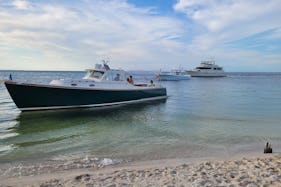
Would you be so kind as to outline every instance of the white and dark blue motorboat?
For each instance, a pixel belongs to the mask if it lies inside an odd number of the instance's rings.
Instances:
[[[192,77],[191,76],[187,74],[182,70],[178,69],[173,69],[173,70],[166,72],[161,72],[156,74],[156,78],[160,81],[173,81],[188,80]]]
[[[4,82],[9,93],[14,102],[21,111],[45,110],[50,109],[61,109],[87,107],[98,107],[133,103],[164,99],[167,99],[166,88],[159,85],[148,83],[150,84],[132,84],[127,81],[128,74],[124,70],[118,69],[110,69],[107,64],[96,64],[95,69],[88,69],[86,74],[82,79],[76,80],[54,80],[47,84],[38,84],[17,82],[10,80]]]

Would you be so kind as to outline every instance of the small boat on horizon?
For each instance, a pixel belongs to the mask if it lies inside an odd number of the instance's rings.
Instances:
[[[204,60],[206,61],[201,61],[201,63],[195,68],[191,70],[186,70],[186,73],[190,75],[192,77],[225,77],[226,75],[226,74],[223,69],[223,67],[217,65],[214,60]]]
[[[173,81],[188,80],[192,77],[182,70],[180,69],[173,69],[173,70],[165,72],[161,72],[156,74],[156,79],[160,81]]]
[[[128,75],[124,70],[118,69],[110,69],[108,64],[96,64],[94,69],[87,69],[86,75],[81,79],[76,80],[72,79],[66,80],[62,79],[58,80],[53,80],[48,84],[39,84],[18,82],[11,80],[3,81],[11,97],[18,108],[22,111],[47,110],[54,109],[82,108],[85,107],[98,107],[143,102],[155,100],[166,99],[167,97],[166,88],[151,82],[147,84],[132,84],[127,81]]]

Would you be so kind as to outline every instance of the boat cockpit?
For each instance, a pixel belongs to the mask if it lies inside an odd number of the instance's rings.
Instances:
[[[100,64],[96,64],[95,68],[93,69],[88,69],[86,70],[87,72],[83,79],[87,79],[97,81],[95,82],[110,81],[126,81],[126,77],[129,77],[125,74],[127,73],[123,70],[115,69],[110,69],[108,65],[103,65],[103,66]]]

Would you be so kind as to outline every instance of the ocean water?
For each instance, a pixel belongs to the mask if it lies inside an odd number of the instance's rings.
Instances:
[[[0,163],[19,161],[48,160],[78,158],[83,158],[87,155],[99,158],[117,159],[126,161],[131,160],[145,160],[175,158],[199,158],[225,156],[233,156],[243,154],[262,153],[264,145],[269,140],[275,152],[281,152],[281,73],[229,73],[227,77],[219,78],[193,78],[189,80],[174,82],[160,82],[166,87],[169,96],[167,100],[147,103],[128,105],[102,109],[79,109],[33,112],[20,112],[11,99],[4,85],[0,83]],[[53,79],[66,78],[79,78],[83,76],[84,72],[58,72],[0,71],[0,79],[7,79],[11,72],[14,80],[30,82],[47,83]],[[131,72],[137,81],[146,82],[154,78],[153,72]]]

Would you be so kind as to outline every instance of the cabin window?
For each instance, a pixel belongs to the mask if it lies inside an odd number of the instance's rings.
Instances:
[[[209,67],[198,67],[195,69],[212,69]]]
[[[72,82],[71,86],[77,86],[77,84],[73,83]]]
[[[94,84],[90,84],[89,87],[94,87],[95,85]]]

